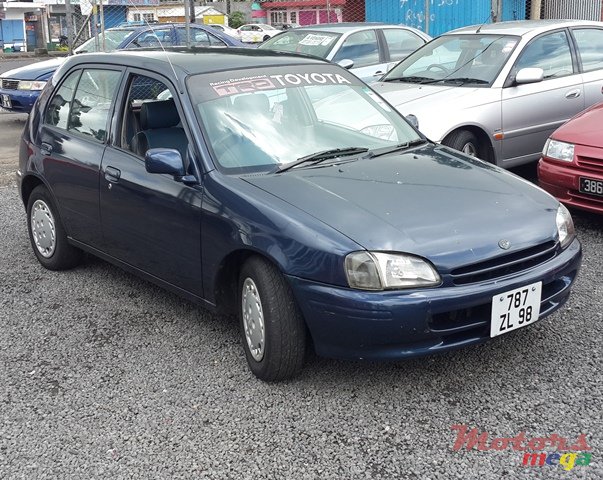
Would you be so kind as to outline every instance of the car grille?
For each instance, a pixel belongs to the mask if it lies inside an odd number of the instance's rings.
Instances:
[[[603,158],[599,158],[587,156],[577,156],[576,161],[577,165],[585,169],[592,170],[599,172],[603,170]]]
[[[4,89],[12,90],[16,90],[18,87],[19,80],[6,79],[2,79],[2,82],[1,87]]]
[[[533,247],[515,252],[492,259],[452,270],[450,274],[454,285],[463,285],[495,279],[516,273],[534,267],[547,261],[555,256],[557,249],[556,242],[550,241]]]

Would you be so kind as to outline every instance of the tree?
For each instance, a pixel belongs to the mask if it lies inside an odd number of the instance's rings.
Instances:
[[[244,13],[239,11],[236,11],[231,13],[229,17],[229,25],[231,28],[235,28],[235,29],[246,23],[246,19]]]

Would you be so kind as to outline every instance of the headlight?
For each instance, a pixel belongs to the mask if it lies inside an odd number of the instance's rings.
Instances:
[[[571,162],[574,157],[574,146],[573,144],[557,141],[558,140],[548,139],[543,150],[543,155],[547,157],[562,161]]]
[[[18,82],[18,90],[41,90],[45,87],[46,83],[45,81],[22,81],[24,80]]]
[[[562,204],[560,204],[557,213],[556,218],[556,222],[559,238],[560,243],[562,248],[564,248],[574,239],[575,235],[575,231],[573,221],[570,213],[566,207]]]
[[[351,288],[366,290],[400,289],[407,288],[434,286],[441,283],[440,277],[433,267],[428,261],[412,255],[395,253],[371,252],[351,252],[345,259],[346,277]]]

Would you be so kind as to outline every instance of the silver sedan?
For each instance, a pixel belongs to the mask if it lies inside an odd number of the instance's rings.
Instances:
[[[507,22],[458,29],[436,38],[401,62],[372,87],[404,115],[416,117],[420,130],[430,139],[497,164],[506,168],[537,160],[548,136],[559,126],[585,108],[603,100],[603,22],[563,20]]]

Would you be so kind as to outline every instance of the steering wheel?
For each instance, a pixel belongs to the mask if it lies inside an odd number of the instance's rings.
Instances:
[[[437,70],[441,70],[444,74],[448,74],[449,73],[449,69],[440,64],[431,64],[425,69],[428,71]]]

